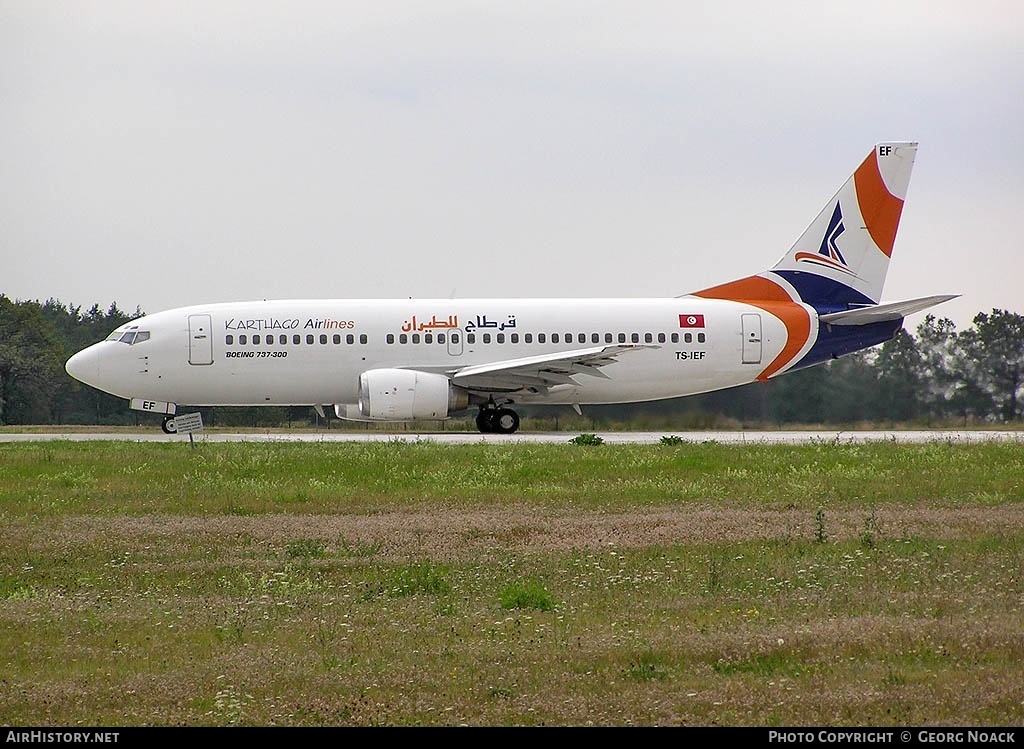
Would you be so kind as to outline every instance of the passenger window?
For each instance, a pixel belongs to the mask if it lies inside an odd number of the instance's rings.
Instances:
[[[706,339],[705,333],[698,333],[697,338],[699,343],[703,343],[707,340]]]
[[[678,343],[679,341],[679,334],[675,332],[671,334],[671,342],[674,343]]]
[[[244,346],[247,342],[247,336],[243,334],[239,336],[239,344]]]
[[[532,343],[533,341],[533,336],[531,333],[528,333],[524,334],[524,342],[528,344]]]
[[[340,334],[334,334],[332,339],[334,344],[338,346],[341,342],[341,338]]]
[[[618,342],[621,343],[625,343],[627,339],[625,333],[618,333]]]
[[[279,337],[279,342],[282,346],[287,344],[287,335],[283,334],[282,333]]]
[[[412,334],[412,343],[415,344],[419,344],[420,342],[420,334],[416,333]]]
[[[445,341],[445,334],[438,334],[437,337],[437,342],[442,345]]]
[[[321,334],[319,338],[320,344],[322,345],[326,345],[328,341],[328,336],[325,334]]]
[[[496,334],[496,343],[501,344],[505,343],[505,334],[503,333],[500,333]]]
[[[510,335],[510,342],[514,344],[519,343],[519,334],[515,333],[511,334]]]
[[[482,335],[482,339],[483,343],[488,344],[491,342],[491,336],[489,333],[485,333]]]
[[[293,337],[292,341],[294,345],[299,345],[301,342],[301,336],[297,334],[296,333]]]
[[[653,341],[653,337],[651,333],[645,333],[644,337],[644,341],[647,343],[652,343]]]
[[[233,345],[234,341],[234,339],[233,335],[226,335],[225,341],[226,345]]]
[[[665,343],[666,341],[666,335],[663,333],[659,333],[658,336],[658,342],[661,343]]]
[[[359,343],[362,344],[367,344],[368,340],[368,338],[366,334],[360,334],[359,339]]]
[[[306,343],[310,345],[314,344],[314,335],[310,334],[307,334],[306,339]]]
[[[457,333],[452,333],[450,337],[451,342],[457,344],[459,341],[459,334]]]
[[[605,343],[613,343],[613,335],[610,333],[605,333]]]
[[[546,334],[542,333],[538,333],[538,343],[544,344],[546,341]]]
[[[386,343],[389,344],[394,344],[395,340],[395,335],[390,333],[386,335]]]
[[[466,340],[468,344],[475,344],[476,340],[476,335],[473,333],[468,333],[467,336]]]
[[[639,334],[637,333],[632,333],[630,337],[632,343],[638,343],[639,341]]]
[[[692,335],[693,334],[688,332],[684,334],[684,339],[685,343],[691,343],[693,339]]]
[[[594,343],[599,343],[600,341],[600,335],[597,333],[592,333],[591,338],[591,342]]]
[[[400,334],[399,338],[399,342],[402,344],[407,344],[408,342],[408,338],[407,334],[402,333],[404,334]]]
[[[551,336],[551,342],[556,344],[559,343],[559,334],[557,333],[552,333]]]
[[[429,333],[425,334],[424,335],[424,342],[428,344],[433,343],[433,334]]]

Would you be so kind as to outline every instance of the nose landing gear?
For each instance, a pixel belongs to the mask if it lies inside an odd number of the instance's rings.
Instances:
[[[162,425],[162,431],[167,434],[177,434],[177,428],[174,416],[169,415],[164,417]]]

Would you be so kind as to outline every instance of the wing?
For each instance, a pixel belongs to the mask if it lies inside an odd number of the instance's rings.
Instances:
[[[525,389],[535,393],[542,392],[555,385],[580,384],[575,378],[578,374],[610,379],[600,368],[617,361],[620,356],[645,348],[660,348],[655,345],[623,344],[619,345],[608,345],[469,366],[456,370],[450,374],[453,383],[471,390],[495,392],[512,392]]]

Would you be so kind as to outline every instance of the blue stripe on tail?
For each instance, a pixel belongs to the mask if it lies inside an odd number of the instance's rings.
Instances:
[[[863,294],[842,283],[826,277],[812,273],[793,270],[774,270],[773,273],[782,277],[794,287],[803,302],[812,306],[821,314],[845,310],[856,306],[876,304],[875,302]]]

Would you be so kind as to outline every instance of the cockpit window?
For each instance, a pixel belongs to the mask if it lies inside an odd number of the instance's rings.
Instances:
[[[114,330],[105,340],[112,341],[118,341],[129,345],[133,345],[149,339],[150,335],[150,331],[139,331],[137,326],[132,326],[131,328]]]

